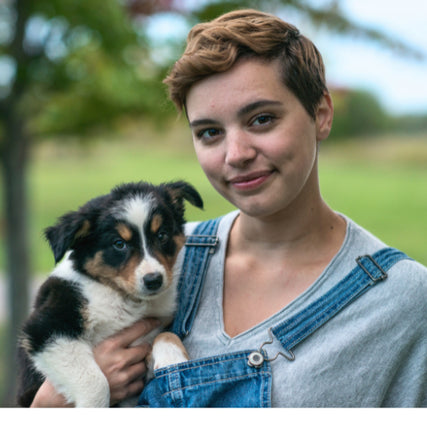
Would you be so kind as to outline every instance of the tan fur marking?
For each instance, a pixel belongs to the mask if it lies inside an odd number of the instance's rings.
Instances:
[[[175,236],[173,239],[175,243],[177,246],[177,255],[180,250],[181,250],[185,243],[186,239],[185,235],[183,234],[182,234]]]
[[[177,235],[173,239],[177,247],[176,251],[174,255],[169,257],[164,256],[161,252],[155,252],[155,257],[165,268],[168,278],[168,282],[171,283],[173,274],[173,267],[176,261],[177,256],[180,250],[185,244],[185,235]]]
[[[113,268],[108,266],[103,262],[102,255],[102,251],[98,251],[93,258],[86,262],[84,267],[87,272],[94,278],[98,280],[105,278],[113,279],[117,275],[117,271]]]
[[[135,295],[135,270],[138,263],[137,257],[132,258],[126,265],[124,269],[121,270],[115,269],[105,264],[102,259],[102,252],[97,252],[94,257],[85,264],[86,271],[96,280],[117,290],[127,295]]]
[[[155,257],[165,268],[168,280],[168,284],[172,283],[172,269],[176,256],[172,257],[166,257],[160,252],[155,251],[154,255]]]
[[[119,273],[120,278],[123,279],[122,286],[127,292],[134,293],[136,285],[136,278],[135,274],[137,267],[141,261],[139,256],[135,256],[131,257],[124,267]]]
[[[163,332],[158,335],[155,339],[153,343],[153,348],[156,343],[157,343],[161,341],[165,343],[169,343],[172,344],[181,349],[186,358],[190,359],[189,358],[187,351],[182,342],[178,336],[170,332]]]
[[[169,195],[171,196],[173,205],[176,205],[182,197],[182,190],[180,189],[168,189]]]
[[[163,223],[163,220],[162,216],[157,214],[156,216],[155,214],[151,222],[151,230],[153,233],[157,233]]]
[[[19,342],[20,342],[20,346],[28,353],[31,353],[33,349],[33,346],[32,346],[29,338],[25,334],[21,336]]]
[[[83,237],[88,234],[88,233],[90,229],[90,224],[89,220],[85,220],[83,223],[82,227],[79,229],[75,235],[75,239],[77,239]]]
[[[124,224],[118,224],[116,228],[121,237],[126,241],[130,241],[133,235],[132,231]]]

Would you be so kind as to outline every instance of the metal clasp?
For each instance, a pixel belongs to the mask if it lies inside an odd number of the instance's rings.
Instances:
[[[356,260],[357,264],[360,266],[373,282],[373,284],[386,279],[388,276],[387,274],[382,268],[374,259],[372,256],[368,255],[363,255],[365,256],[359,256]],[[363,258],[368,258],[375,266],[381,272],[381,276],[377,277],[374,277],[363,264],[362,261]]]
[[[264,355],[261,352],[257,351],[253,351],[248,357],[248,365],[252,367],[258,368],[264,363],[265,359]]]
[[[265,345],[272,344],[274,339],[271,327],[268,331],[270,339],[264,342],[257,351],[253,351],[248,357],[248,365],[256,368],[260,368],[264,362],[264,361],[271,362],[275,360],[280,356],[282,356],[290,361],[295,361],[295,356],[291,350],[287,350],[288,354],[282,352],[278,352],[274,357],[270,358],[264,356],[263,348]]]
[[[209,253],[214,253],[216,248],[217,247],[219,242],[219,238],[217,236],[203,235],[189,235],[185,243],[186,246],[205,247],[209,247]]]

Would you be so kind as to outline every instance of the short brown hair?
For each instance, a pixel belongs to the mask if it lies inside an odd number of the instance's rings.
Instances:
[[[319,52],[312,42],[301,34],[297,28],[271,14],[250,9],[231,12],[223,15],[209,22],[195,25],[187,36],[187,46],[181,58],[177,61],[164,81],[169,86],[169,96],[180,111],[186,106],[186,97],[191,86],[198,81],[211,75],[229,70],[239,59],[251,57],[267,61],[278,59],[281,65],[282,81],[293,93],[297,97],[311,117],[315,118],[317,107],[323,94],[327,91],[324,66],[322,58]]]

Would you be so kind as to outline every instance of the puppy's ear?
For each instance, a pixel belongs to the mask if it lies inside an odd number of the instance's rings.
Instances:
[[[59,262],[65,254],[72,246],[76,240],[85,236],[89,233],[90,227],[90,222],[81,212],[70,212],[61,217],[58,221],[56,225],[46,228],[44,234],[50,245],[54,255],[55,263]]]
[[[187,183],[183,181],[178,181],[165,184],[163,186],[171,197],[175,208],[182,214],[184,213],[184,200],[186,200],[198,208],[203,209],[203,201],[200,195],[194,187]]]

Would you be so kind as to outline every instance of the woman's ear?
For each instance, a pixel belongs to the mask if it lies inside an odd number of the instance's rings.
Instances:
[[[327,138],[331,130],[332,126],[334,111],[333,104],[331,96],[328,92],[325,92],[322,97],[320,102],[317,108],[316,117],[316,126],[317,142],[321,141]]]

